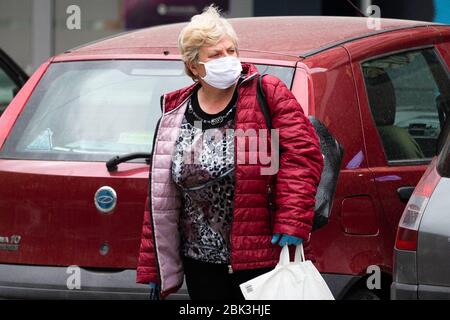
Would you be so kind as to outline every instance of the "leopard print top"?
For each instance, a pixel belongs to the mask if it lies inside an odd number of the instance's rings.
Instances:
[[[202,111],[198,102],[197,92],[195,92],[188,103],[188,107],[184,116],[172,160],[172,178],[181,191],[183,202],[183,208],[180,219],[181,250],[184,256],[205,262],[214,263],[230,263],[230,231],[232,220],[234,189],[234,121],[237,91],[227,107],[218,114],[211,115]]]

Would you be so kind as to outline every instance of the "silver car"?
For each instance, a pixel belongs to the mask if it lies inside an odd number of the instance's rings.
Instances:
[[[394,252],[394,276],[391,288],[391,299],[450,299],[450,120],[448,120],[441,134],[441,140],[438,147],[438,156],[434,158],[424,175],[416,187],[405,209],[399,224]]]

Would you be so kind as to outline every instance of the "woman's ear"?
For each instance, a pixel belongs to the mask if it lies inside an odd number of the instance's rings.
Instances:
[[[187,62],[186,65],[187,67],[196,78],[198,78],[199,72],[198,68],[198,64],[196,63],[191,62]]]
[[[205,67],[202,64],[193,62],[189,62],[188,61],[187,66],[193,75],[197,78],[205,77],[206,73]]]

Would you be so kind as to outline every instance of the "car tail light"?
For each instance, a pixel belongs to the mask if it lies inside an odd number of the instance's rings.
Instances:
[[[414,251],[417,249],[418,231],[421,220],[429,200],[435,188],[441,177],[436,170],[436,159],[434,159],[422,177],[415,189],[408,203],[405,208],[398,227],[395,248],[401,250]]]

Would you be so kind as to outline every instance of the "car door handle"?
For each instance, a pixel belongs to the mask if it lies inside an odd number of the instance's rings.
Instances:
[[[407,186],[405,187],[401,187],[397,189],[397,192],[401,201],[406,204],[409,200],[415,188],[414,186]]]

